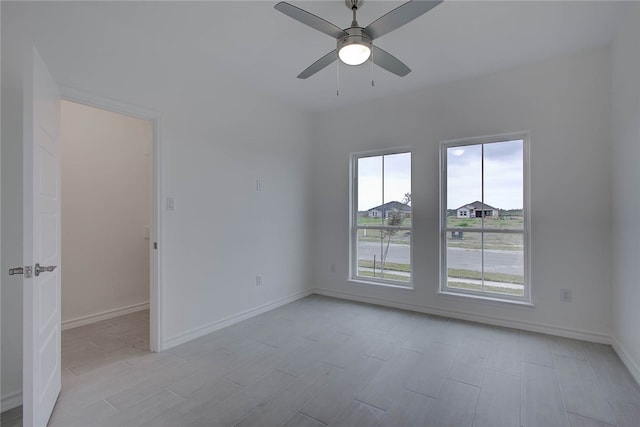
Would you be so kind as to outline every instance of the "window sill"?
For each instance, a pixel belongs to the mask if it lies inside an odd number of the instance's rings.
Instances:
[[[520,307],[527,308],[534,308],[535,304],[525,301],[512,300],[493,297],[459,293],[454,292],[442,291],[438,291],[437,294],[447,298],[451,297],[453,299],[462,298],[466,298],[474,300],[480,303],[495,304],[507,304]]]
[[[377,286],[387,288],[397,289],[407,291],[414,291],[413,285],[409,284],[408,286],[398,285],[390,283],[386,283],[370,281],[352,278],[346,282],[350,285],[354,285],[359,286],[363,285],[370,286]]]

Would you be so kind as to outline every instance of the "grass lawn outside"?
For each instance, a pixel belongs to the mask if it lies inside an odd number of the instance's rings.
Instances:
[[[371,271],[364,270],[366,271],[358,270],[358,276],[365,277],[373,277],[383,279],[387,279],[396,281],[401,282],[409,282],[410,277],[408,276],[393,274],[386,271],[383,274],[376,270],[375,274]]]
[[[409,282],[410,277],[407,273],[411,273],[410,265],[408,264],[387,262],[384,266],[384,273],[381,272],[381,267],[380,263],[376,263],[375,268],[375,272],[373,271],[374,265],[373,261],[363,260],[358,260],[358,276],[382,278],[404,282]],[[393,274],[396,273],[406,273],[404,274]]]
[[[479,228],[483,227],[486,229],[503,229],[522,230],[524,227],[524,222],[522,217],[515,217],[495,218],[491,217],[481,218],[457,218],[455,215],[447,217],[447,227],[460,228],[464,227],[475,228]]]
[[[500,218],[487,218],[483,220],[479,218],[458,218],[450,215],[447,219],[447,227],[462,228],[479,228],[484,226],[484,242],[481,238],[482,234],[478,232],[464,231],[462,238],[453,238],[451,232],[447,232],[447,246],[453,248],[494,250],[515,251],[524,251],[523,235],[519,233],[510,234],[500,233],[491,233],[491,230],[510,230],[519,231],[523,230],[524,223],[522,217],[515,216]],[[369,242],[380,242],[387,243],[389,231],[370,229],[358,229],[358,241]],[[392,231],[390,243],[411,245],[411,232],[407,230]],[[388,221],[381,218],[372,218],[358,217],[358,225],[373,226],[386,226]],[[411,227],[411,218],[407,218],[402,221],[402,226]]]
[[[381,242],[381,237],[385,245],[387,241],[389,231],[385,230],[365,229],[358,229],[358,240],[368,242]],[[410,244],[410,230],[399,230],[395,231],[392,231],[390,243],[399,244]],[[358,225],[371,226],[388,226],[388,221],[381,218],[376,218],[358,217]],[[412,222],[411,218],[406,218],[402,220],[401,226],[406,227],[411,227]]]
[[[362,229],[358,229],[358,241],[367,242],[381,242],[381,233],[383,237],[382,239],[384,244],[386,245],[388,237],[386,233],[388,231],[380,230],[374,230],[370,229],[366,230]],[[411,232],[408,230],[399,230],[392,232],[390,243],[399,244],[404,244],[409,245],[411,240],[410,239]]]
[[[405,272],[407,273],[411,271],[409,264],[387,262],[384,266],[386,270],[390,271]],[[358,260],[358,267],[363,268],[367,268],[371,269],[374,268],[374,264],[372,261],[364,260]],[[380,270],[380,264],[379,262],[375,264],[376,270]]]
[[[484,240],[482,240],[482,232],[463,231],[462,237],[454,238],[451,232],[447,232],[447,246],[455,248],[495,250],[514,251],[523,251],[524,247],[523,234],[517,233],[512,234],[498,233],[491,233],[491,230],[507,230],[522,231],[524,225],[522,217],[494,218],[484,218],[484,222],[481,218],[457,218],[454,216],[447,217],[447,227],[458,228],[479,228],[484,227]]]
[[[387,219],[384,220],[381,218],[357,217],[357,225],[362,226],[384,226],[389,225]],[[404,218],[400,225],[402,226],[411,227],[412,222],[412,218]]]
[[[524,277],[520,275],[516,275],[501,273],[484,272],[484,278],[482,272],[473,270],[461,269],[456,269],[448,268],[448,277],[451,278],[467,279],[480,280],[484,279],[485,281],[506,283],[511,284],[520,285],[524,285]]]
[[[484,286],[484,290],[482,286],[483,285],[465,282],[448,281],[448,286],[454,288],[474,290],[494,293],[499,294],[505,294],[517,296],[524,296],[524,289],[519,289],[507,288],[485,285]]]

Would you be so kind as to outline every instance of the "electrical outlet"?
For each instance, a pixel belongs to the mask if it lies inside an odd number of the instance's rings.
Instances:
[[[571,302],[571,290],[569,289],[561,289],[561,300],[565,302]]]
[[[260,275],[256,275],[256,286],[261,286],[262,282],[262,276]]]
[[[263,183],[262,179],[257,179],[256,182],[256,191],[260,192],[261,190],[262,192]]]
[[[331,274],[332,273],[336,273],[336,268],[335,264],[331,264],[330,267]]]

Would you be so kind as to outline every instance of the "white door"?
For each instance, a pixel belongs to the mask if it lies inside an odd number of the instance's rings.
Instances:
[[[61,345],[60,246],[60,149],[59,145],[60,115],[60,92],[35,48],[25,64],[23,126],[23,234],[23,262],[25,266],[33,266],[32,277],[24,276],[23,287],[23,426],[46,427],[61,388]],[[39,272],[37,266],[46,267],[58,266],[52,271]]]

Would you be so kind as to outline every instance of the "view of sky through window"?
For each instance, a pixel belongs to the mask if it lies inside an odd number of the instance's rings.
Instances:
[[[484,153],[484,203],[496,208],[506,210],[523,208],[523,169],[522,165],[523,153],[523,140],[515,140],[488,144],[450,147],[447,151],[447,209],[456,209],[466,204],[482,200],[482,159]]]
[[[365,211],[391,201],[395,201],[402,202],[406,193],[411,193],[411,153],[399,153],[380,156],[358,158],[358,211]],[[384,186],[383,188],[383,169],[384,171]],[[384,187],[384,194],[381,191]]]

